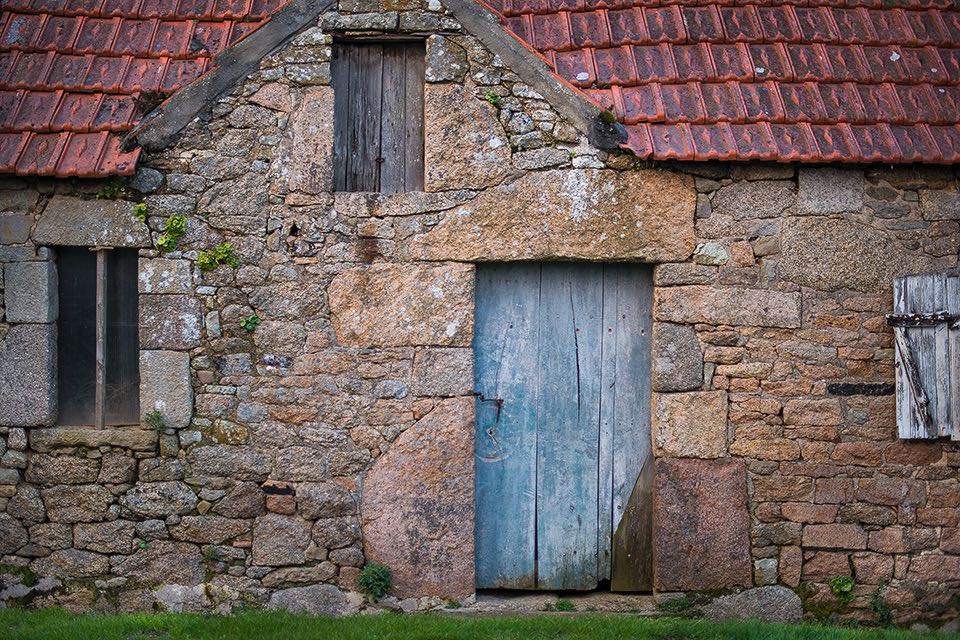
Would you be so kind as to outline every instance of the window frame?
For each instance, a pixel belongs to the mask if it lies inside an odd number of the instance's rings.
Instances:
[[[109,359],[108,354],[108,329],[115,318],[110,317],[109,308],[111,269],[110,252],[115,250],[122,251],[133,251],[134,265],[138,264],[139,257],[136,249],[117,247],[94,246],[92,247],[59,247],[60,252],[65,248],[91,251],[95,254],[94,277],[95,284],[94,317],[94,402],[93,425],[81,420],[78,424],[63,422],[58,414],[57,424],[61,426],[89,426],[101,430],[107,427],[108,408],[107,404],[108,372]],[[125,384],[136,387],[136,418],[131,420],[118,420],[114,426],[121,426],[140,423],[139,414],[139,364],[135,367],[136,373],[136,380],[128,380]],[[137,353],[137,359],[139,363],[139,291],[135,288],[133,304],[137,305],[136,333],[133,342],[133,348]],[[58,340],[58,387],[59,389],[64,364],[60,350],[62,335]],[[133,282],[135,286],[139,275],[138,268],[134,267]],[[62,261],[58,259],[58,265],[62,265]],[[63,286],[58,283],[58,290]],[[61,410],[63,400],[61,396]]]

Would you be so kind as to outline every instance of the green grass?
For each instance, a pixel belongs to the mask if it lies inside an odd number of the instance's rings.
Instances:
[[[721,623],[673,618],[650,619],[623,615],[593,615],[498,617],[469,617],[429,614],[407,615],[390,614],[336,618],[312,618],[280,613],[250,612],[227,617],[180,614],[75,615],[52,609],[31,612],[9,609],[0,611],[0,639],[35,640],[271,640],[379,640],[384,639],[437,640],[442,639],[485,640],[592,640],[597,639],[664,640],[914,640],[922,638],[957,639],[957,635],[911,633],[903,631],[861,630],[809,625],[777,625],[758,623]]]

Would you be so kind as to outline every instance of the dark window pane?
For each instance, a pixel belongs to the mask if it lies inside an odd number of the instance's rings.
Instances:
[[[95,330],[96,274],[96,254],[86,248],[63,247],[58,249],[59,299],[58,340],[59,402],[59,423],[65,425],[93,424],[95,407],[95,356],[96,334]]]
[[[59,317],[58,358],[60,407],[58,423],[65,425],[90,425],[95,423],[96,371],[96,253],[86,248],[62,247],[58,251],[59,293]],[[106,326],[106,423],[114,425],[139,423],[138,302],[137,275],[139,254],[133,249],[115,249],[107,251]]]
[[[108,251],[107,318],[106,383],[106,424],[136,424],[140,422],[139,408],[138,300],[138,252],[134,249],[116,249]]]

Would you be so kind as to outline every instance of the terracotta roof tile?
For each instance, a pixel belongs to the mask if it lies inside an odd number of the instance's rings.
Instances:
[[[139,94],[146,92],[170,93],[194,81],[211,67],[215,55],[260,25],[284,4],[287,0],[5,0],[0,18],[0,172],[57,176],[99,177],[133,173],[140,150],[123,151],[120,146],[123,135],[138,123],[143,114],[137,108]]]
[[[644,157],[696,160],[718,159],[871,162],[960,162],[960,10],[952,0],[535,0],[485,0],[509,30],[544,57],[562,79],[579,88],[604,109],[610,108],[626,124],[626,147]],[[100,176],[132,172],[140,151],[122,152],[120,137],[140,120],[136,97],[142,92],[173,92],[212,68],[214,56],[262,24],[288,0],[7,0],[0,16],[0,171],[52,175]]]
[[[662,159],[767,159],[809,162],[958,162],[960,147],[960,7],[952,0],[483,0],[515,35],[546,57],[560,78],[579,88],[604,109],[611,107],[627,128],[626,146],[641,156]]]

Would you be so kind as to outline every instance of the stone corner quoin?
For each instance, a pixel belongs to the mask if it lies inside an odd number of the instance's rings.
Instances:
[[[748,590],[715,603],[715,610],[755,610],[762,601],[791,621],[799,617],[788,590],[803,588],[810,617],[835,600],[827,581],[848,574],[858,585],[850,614],[870,619],[869,594],[878,589],[899,624],[955,618],[960,557],[960,457],[947,440],[902,441],[897,438],[894,341],[883,315],[891,311],[894,276],[956,268],[960,233],[960,189],[955,168],[921,166],[812,167],[761,163],[649,164],[627,153],[600,149],[524,77],[449,14],[413,5],[395,11],[327,12],[230,87],[163,148],[150,146],[120,196],[95,198],[104,184],[25,177],[0,178],[0,548],[4,605],[62,606],[78,611],[152,610],[226,612],[248,605],[316,614],[348,614],[365,606],[355,581],[366,562],[382,562],[393,570],[392,594],[408,609],[440,607],[446,598],[468,602],[475,593],[473,352],[476,272],[481,264],[520,261],[636,262],[653,266],[650,334],[653,580],[655,592]],[[333,34],[427,35],[424,99],[424,188],[399,194],[333,192]],[[56,248],[69,246],[137,249],[137,390],[142,424],[91,426],[58,424],[63,275]],[[186,215],[187,229],[171,252],[156,244],[173,214]],[[200,271],[199,256],[227,242],[237,262]],[[144,420],[154,410],[165,419],[159,430]]]

